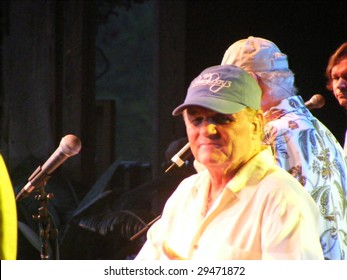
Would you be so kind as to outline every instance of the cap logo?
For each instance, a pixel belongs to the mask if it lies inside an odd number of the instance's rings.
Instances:
[[[230,81],[221,79],[219,73],[204,73],[196,78],[191,84],[191,88],[205,85],[210,86],[209,88],[211,92],[216,93],[223,88],[227,88],[231,87],[232,82]]]

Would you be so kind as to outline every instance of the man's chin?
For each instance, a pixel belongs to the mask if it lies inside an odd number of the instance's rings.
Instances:
[[[346,111],[347,109],[347,100],[345,99],[344,99],[340,101],[340,106],[343,107]]]
[[[338,99],[339,105],[345,109],[346,111],[347,109],[347,96],[342,96],[344,97],[339,97]]]
[[[222,163],[222,159],[220,158],[203,158],[200,160],[199,158],[199,164],[200,164],[206,167],[211,167],[220,165]]]

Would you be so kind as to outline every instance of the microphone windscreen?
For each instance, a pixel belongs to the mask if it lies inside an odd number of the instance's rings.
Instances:
[[[309,110],[316,109],[323,107],[325,104],[325,98],[320,94],[316,94],[312,96],[311,99],[306,102],[305,101],[305,105]]]
[[[79,138],[74,135],[70,134],[62,138],[62,139],[59,146],[62,151],[62,152],[68,156],[72,156],[78,154],[81,148],[81,142]]]
[[[324,106],[325,104],[325,98],[320,94],[315,94],[312,98],[313,104],[316,105],[315,108],[320,108]]]

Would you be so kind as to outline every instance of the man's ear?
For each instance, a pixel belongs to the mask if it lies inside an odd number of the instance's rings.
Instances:
[[[257,135],[263,135],[264,131],[263,132],[264,126],[264,116],[262,111],[260,109],[254,118],[252,123],[254,127],[254,134]]]

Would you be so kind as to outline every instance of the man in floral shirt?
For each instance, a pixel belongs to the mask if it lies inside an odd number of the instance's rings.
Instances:
[[[221,64],[233,64],[246,70],[256,79],[262,90],[262,107],[267,123],[265,127],[265,143],[271,146],[278,164],[296,178],[305,188],[309,192],[320,208],[320,239],[325,259],[347,259],[347,167],[343,149],[331,132],[316,118],[312,114],[305,105],[302,98],[297,93],[294,83],[294,73],[289,69],[287,57],[273,42],[262,38],[250,36],[246,39],[239,40],[230,46],[226,51]]]

